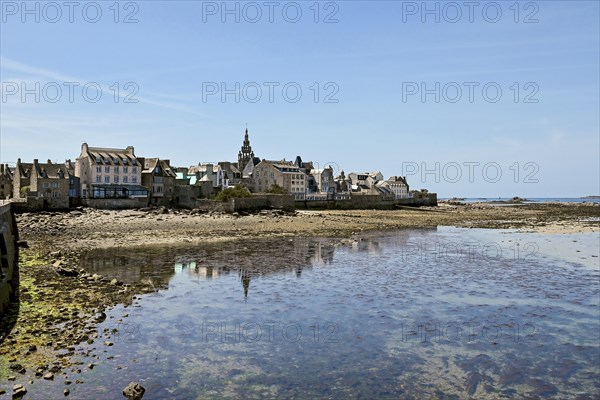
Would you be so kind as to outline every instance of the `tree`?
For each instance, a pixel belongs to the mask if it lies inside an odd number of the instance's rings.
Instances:
[[[221,191],[214,197],[214,201],[220,201],[225,202],[233,198],[246,198],[252,196],[246,187],[239,185],[232,188],[228,188]]]
[[[286,190],[281,186],[277,185],[279,184],[273,184],[266,192],[266,193],[273,194],[288,194]]]

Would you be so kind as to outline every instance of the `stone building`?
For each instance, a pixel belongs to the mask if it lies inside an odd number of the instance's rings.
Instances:
[[[307,176],[294,162],[282,160],[283,161],[263,160],[254,168],[253,174],[254,186],[254,192],[267,192],[272,186],[277,185],[283,187],[287,193],[294,195],[296,199],[303,200],[307,190]]]
[[[160,205],[169,207],[174,205],[175,195],[175,182],[177,178],[175,169],[170,166],[170,161],[157,158],[140,158],[139,160],[143,167],[141,181],[142,179],[142,185],[148,189],[150,205]]]
[[[134,148],[130,146],[124,149],[89,147],[87,143],[83,143],[80,155],[75,164],[75,176],[80,179],[80,191],[82,199],[91,198],[140,198],[148,196],[148,191],[142,184],[141,176],[143,167],[134,153]]]
[[[319,169],[313,169],[310,171],[309,178],[308,193],[330,194],[334,193],[336,188],[334,180],[333,168],[329,165],[327,168]]]
[[[6,164],[0,164],[0,200],[4,200],[12,197],[13,189],[13,172],[11,168]]]
[[[407,198],[411,197],[408,184],[405,177],[399,176],[393,176],[388,179],[380,182],[378,186],[386,188],[392,193],[394,194],[395,199],[400,199]]]
[[[13,176],[13,197],[18,198],[24,198],[33,201],[36,199],[41,200],[41,207],[51,209],[65,209],[69,208],[69,195],[70,181],[66,164],[58,164],[52,163],[50,159],[45,163],[39,163],[38,159],[34,159],[32,163],[23,163],[18,159]]]

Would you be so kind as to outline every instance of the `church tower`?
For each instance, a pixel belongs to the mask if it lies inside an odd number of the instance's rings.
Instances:
[[[249,139],[248,130],[246,127],[244,141],[242,147],[238,154],[238,169],[242,172],[245,168],[249,161],[254,157],[254,153],[252,150]]]

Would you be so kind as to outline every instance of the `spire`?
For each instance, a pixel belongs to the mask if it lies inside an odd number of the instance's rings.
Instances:
[[[238,170],[243,171],[248,163],[254,156],[250,143],[249,138],[248,128],[246,126],[243,144],[239,153],[238,154]]]

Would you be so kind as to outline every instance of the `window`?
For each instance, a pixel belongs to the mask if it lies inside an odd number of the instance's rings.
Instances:
[[[132,177],[131,181],[133,182],[131,183],[137,183],[137,177],[133,176],[135,177]]]
[[[97,166],[96,171],[97,173],[101,173],[102,169],[101,166]]]
[[[110,166],[105,166],[105,173],[110,173]]]
[[[105,176],[104,178],[104,182],[106,183],[110,183],[110,176]]]
[[[114,177],[114,183],[119,183],[119,177],[120,176],[116,175]]]
[[[101,159],[99,156],[97,159],[96,157],[96,162],[97,164],[101,164]]]
[[[114,173],[117,174],[119,173],[119,168],[120,167],[116,166],[114,168]]]
[[[58,183],[53,183],[52,182],[51,187],[56,189],[57,187],[58,189],[59,185]]]
[[[99,175],[97,175],[96,178],[96,182],[99,183],[103,180],[100,179],[103,178]]]
[[[114,164],[118,164],[119,163],[119,159],[118,157],[114,157],[113,160]]]
[[[129,177],[125,176],[123,178],[123,183],[127,183],[128,182],[128,178]]]
[[[126,165],[128,164],[128,159],[124,157],[122,159],[123,164]]]
[[[125,166],[123,168],[123,173],[127,174],[128,172],[128,168],[129,167]]]
[[[48,182],[44,182],[43,184],[43,188],[49,188],[49,183]]]
[[[133,166],[135,167],[132,167],[132,173],[136,174],[137,172],[137,167]]]

